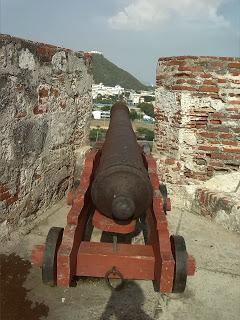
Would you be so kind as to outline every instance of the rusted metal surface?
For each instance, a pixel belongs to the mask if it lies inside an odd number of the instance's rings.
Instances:
[[[122,103],[116,103],[111,110],[111,118],[104,145],[102,151],[99,166],[95,175],[91,191],[92,199],[98,210],[105,215],[116,220],[124,220],[133,219],[138,217],[145,213],[147,209],[151,206],[152,198],[152,189],[147,171],[144,165],[141,150],[137,142],[135,134],[133,130],[129,116],[129,111],[126,105]]]

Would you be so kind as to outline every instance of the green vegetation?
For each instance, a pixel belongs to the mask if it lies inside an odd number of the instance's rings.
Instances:
[[[146,102],[151,102],[155,100],[155,97],[149,96],[144,96],[145,103]]]
[[[153,104],[149,103],[142,102],[144,103],[140,103],[137,107],[141,109],[142,112],[151,117],[154,118],[154,108]]]
[[[137,137],[140,141],[141,140],[153,141],[154,137],[154,132],[152,130],[145,128],[141,127],[137,129]]]
[[[110,105],[104,105],[106,106],[102,106],[101,109],[103,111],[110,111],[112,106]]]
[[[139,115],[138,114],[135,110],[131,110],[130,113],[130,119],[133,121],[137,119],[139,119]]]
[[[103,96],[99,94],[97,98],[95,99],[94,100],[95,103],[108,104],[113,104],[118,101],[122,99],[122,95],[118,96],[120,97],[114,95],[110,96]]]
[[[95,83],[102,83],[107,86],[112,86],[119,85],[126,89],[143,90],[148,90],[148,87],[142,84],[142,83],[129,73],[120,68],[108,60],[102,55],[98,54],[93,54],[93,76]]]
[[[99,127],[97,128],[91,129],[90,132],[89,137],[90,141],[96,142],[102,140],[106,139],[105,138],[106,132],[108,130],[104,129],[103,129]]]

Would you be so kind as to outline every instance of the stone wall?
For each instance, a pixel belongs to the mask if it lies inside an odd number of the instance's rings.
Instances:
[[[156,118],[155,135],[155,150],[159,159],[159,172],[161,180],[179,184],[198,183],[206,180],[218,173],[225,173],[239,170],[240,156],[240,58],[218,57],[203,57],[186,56],[180,57],[160,58],[157,66],[156,87],[156,105],[155,114]]]
[[[91,93],[92,76],[91,69],[91,57],[86,53],[73,51],[49,45],[27,41],[6,35],[0,35],[0,143],[1,147],[0,160],[0,228],[3,233],[7,231],[9,225],[23,224],[34,216],[40,208],[45,208],[51,203],[62,197],[72,180],[74,174],[76,159],[76,155],[82,147],[88,143],[89,124],[91,115],[92,102]]]

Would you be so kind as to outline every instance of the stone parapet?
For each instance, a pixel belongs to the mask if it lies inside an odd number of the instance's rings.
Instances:
[[[45,208],[63,196],[72,180],[75,171],[76,155],[80,149],[88,144],[89,127],[91,116],[92,103],[91,90],[92,81],[91,56],[87,53],[74,51],[46,44],[38,43],[17,38],[6,35],[0,35],[0,138],[1,142],[0,165],[0,223],[4,226],[1,231],[7,230],[7,226],[26,223],[27,219],[33,218],[38,210]]]
[[[160,58],[157,65],[156,86],[156,102],[155,115],[156,119],[155,132],[155,152],[159,160],[159,175],[162,180],[179,184],[198,183],[209,179],[219,173],[230,172],[239,170],[240,156],[240,58],[228,57],[211,57],[182,56],[178,57]]]

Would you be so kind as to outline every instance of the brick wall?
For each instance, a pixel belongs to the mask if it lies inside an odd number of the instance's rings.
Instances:
[[[239,170],[240,158],[240,58],[220,57],[209,57],[182,56],[176,57],[160,58],[157,66],[156,87],[156,103],[155,114],[156,118],[155,135],[155,149],[159,158],[159,173],[162,179],[169,182],[183,184],[206,180],[219,172],[224,173]]]
[[[62,197],[74,174],[76,155],[82,147],[88,143],[89,124],[92,104],[91,91],[92,78],[91,69],[91,59],[87,53],[73,51],[45,44],[31,42],[6,35],[0,35],[0,139],[1,143],[0,164],[0,226],[3,233],[8,229],[8,225],[13,225],[19,223],[25,223],[29,217],[34,217],[39,208],[44,208],[57,199]]]

